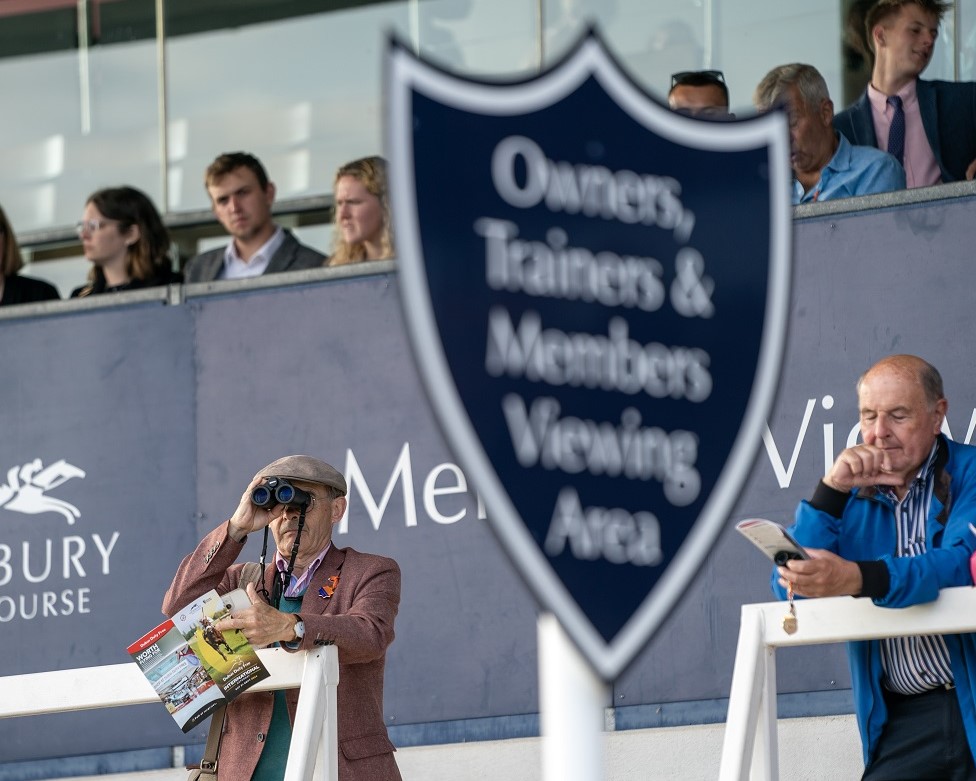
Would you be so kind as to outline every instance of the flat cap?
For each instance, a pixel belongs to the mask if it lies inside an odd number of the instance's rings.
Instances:
[[[347,492],[347,487],[345,479],[342,474],[328,463],[307,455],[291,455],[276,460],[260,470],[259,474],[264,477],[274,476],[294,480],[316,483],[332,487],[340,491],[344,496]]]

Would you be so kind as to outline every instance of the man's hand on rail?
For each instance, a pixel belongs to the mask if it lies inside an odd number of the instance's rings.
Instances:
[[[976,160],[973,160],[967,168],[965,175],[966,180],[969,181],[973,180],[976,175]]]
[[[826,550],[813,548],[806,548],[811,558],[806,560],[790,560],[783,566],[778,567],[780,585],[785,588],[792,582],[794,594],[806,597],[821,597],[851,595],[859,594],[863,585],[861,571],[858,565]]]

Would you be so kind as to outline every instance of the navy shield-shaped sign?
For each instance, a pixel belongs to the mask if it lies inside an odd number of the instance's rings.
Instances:
[[[719,536],[751,467],[778,381],[787,321],[790,255],[789,141],[782,112],[722,124],[671,113],[634,85],[591,32],[567,59],[534,79],[504,84],[473,81],[438,70],[392,42],[387,61],[388,157],[402,299],[414,352],[430,399],[453,451],[485,502],[490,525],[544,608],[551,610],[599,674],[611,681],[631,662],[672,609]]]

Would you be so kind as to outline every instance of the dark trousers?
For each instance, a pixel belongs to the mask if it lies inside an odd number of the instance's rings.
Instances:
[[[968,744],[955,690],[940,688],[924,694],[909,696],[886,693],[888,716],[873,759],[862,777],[862,781],[919,781],[923,780],[960,781],[976,781],[976,766]]]

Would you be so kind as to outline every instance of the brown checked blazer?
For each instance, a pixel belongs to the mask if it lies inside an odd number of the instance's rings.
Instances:
[[[386,649],[394,639],[394,622],[400,599],[400,570],[395,560],[336,546],[334,542],[303,596],[300,614],[307,630],[298,650],[311,650],[315,645],[336,644],[339,654],[338,715],[339,781],[401,781],[383,718],[383,686]],[[223,594],[237,587],[243,564],[234,564],[243,547],[229,536],[226,522],[205,537],[191,554],[182,561],[161,608],[167,617],[212,588]],[[243,693],[227,707],[217,773],[219,781],[243,781],[252,777],[273,715],[273,693]],[[290,718],[293,724],[300,690],[291,688],[286,694]],[[325,599],[319,594],[335,575],[340,579],[331,597]],[[265,568],[265,587],[271,592],[273,564]]]

